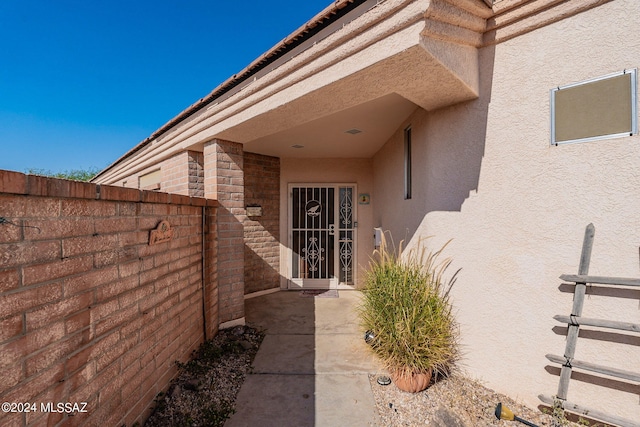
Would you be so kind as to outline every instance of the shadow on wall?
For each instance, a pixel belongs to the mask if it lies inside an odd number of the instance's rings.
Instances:
[[[275,258],[270,255],[266,256],[263,252],[257,253],[249,244],[245,244],[244,251],[245,273],[245,295],[260,291],[279,288],[281,276],[279,270],[279,244],[276,240],[276,251]]]
[[[628,383],[610,378],[605,378],[595,375],[588,374],[583,372],[579,372],[573,371],[571,374],[571,380],[575,380],[581,382],[591,384],[610,389],[624,392],[640,396],[640,385]],[[561,368],[557,366],[545,365],[545,371],[554,376],[559,378],[560,376]]]
[[[435,211],[460,212],[463,204],[470,194],[479,189],[479,180],[485,148],[489,104],[491,99],[495,48],[491,46],[479,50],[480,76],[480,93],[477,99],[432,111],[417,109],[374,157],[375,223],[386,230],[390,230],[397,244],[400,240],[410,241],[418,228],[428,214]],[[412,194],[410,199],[404,199],[404,129],[411,127]]]
[[[585,338],[591,340],[602,341],[630,345],[640,347],[640,336],[633,334],[629,334],[622,332],[617,332],[585,329],[582,327],[579,332],[579,338]],[[586,296],[603,296],[617,298],[637,300],[640,304],[640,290],[634,289],[618,288],[614,288],[589,284],[586,290]],[[573,294],[575,286],[566,283],[560,285],[558,288],[560,292]],[[551,329],[555,334],[560,335],[567,336],[568,328],[565,326],[556,326]]]
[[[589,340],[622,344],[640,347],[640,336],[633,334],[629,334],[622,332],[617,332],[589,329],[589,326],[581,326],[577,337]],[[597,385],[602,387],[634,394],[640,397],[640,384],[634,384],[610,378],[606,378],[581,372],[572,371],[570,379],[582,382]],[[640,301],[640,290],[634,289],[614,288],[590,284],[586,290],[586,295],[590,296],[593,295],[627,299],[632,299]],[[568,332],[568,326],[556,326],[551,329],[555,334],[567,337]],[[575,286],[568,284],[561,284],[558,288],[560,292],[573,294]],[[560,377],[560,367],[548,365],[544,369],[552,375]],[[619,368],[626,369],[627,361],[620,360]]]
[[[640,396],[640,385],[628,383],[623,381],[619,381],[611,378],[606,378],[581,372],[572,371],[571,376],[571,380],[594,385],[609,389],[637,395]],[[599,420],[593,419],[588,416],[577,416],[567,411],[565,414],[568,420],[578,423],[580,419],[594,425],[601,425]],[[561,367],[548,365],[544,368],[547,373],[559,378],[561,371]],[[552,412],[553,408],[545,404],[541,404],[536,407],[543,412]],[[563,328],[566,336],[567,328]]]
[[[247,208],[247,216],[244,221],[244,279],[245,283],[244,294],[280,287],[280,243],[278,238],[280,230],[279,214],[280,192],[280,158],[245,152],[243,165],[244,171],[244,201]]]

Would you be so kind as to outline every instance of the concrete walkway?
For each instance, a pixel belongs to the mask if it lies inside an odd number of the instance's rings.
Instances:
[[[299,292],[284,291],[246,300],[245,308],[247,324],[266,330],[266,336],[256,356],[254,363],[254,372],[248,376],[240,391],[236,403],[236,412],[224,427],[316,426],[337,427],[376,426],[380,424],[368,377],[368,373],[380,373],[382,369],[368,350],[359,329],[357,316],[355,309],[361,296],[358,291],[339,291],[339,298],[301,297]]]

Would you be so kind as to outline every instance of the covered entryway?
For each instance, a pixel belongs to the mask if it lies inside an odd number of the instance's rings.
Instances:
[[[313,288],[317,289],[327,288],[350,287],[354,284],[355,229],[357,225],[354,200],[355,184],[289,184],[289,249],[291,247],[289,288]]]

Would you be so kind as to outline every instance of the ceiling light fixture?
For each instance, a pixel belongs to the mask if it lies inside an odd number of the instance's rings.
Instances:
[[[347,133],[354,135],[362,132],[363,131],[356,128],[351,129],[344,132]]]

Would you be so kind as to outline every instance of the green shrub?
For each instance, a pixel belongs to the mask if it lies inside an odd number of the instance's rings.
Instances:
[[[74,169],[57,172],[45,169],[41,169],[33,168],[28,169],[26,173],[33,175],[36,175],[64,179],[79,181],[83,181],[88,182],[99,173],[101,169],[96,167],[92,167],[87,169]]]
[[[458,355],[458,332],[449,298],[449,292],[455,281],[456,272],[446,283],[442,277],[451,263],[450,259],[438,260],[446,244],[437,252],[427,252],[421,240],[415,249],[402,254],[402,241],[397,251],[388,245],[386,237],[383,237],[382,245],[374,254],[366,274],[362,303],[359,311],[362,325],[365,330],[373,332],[374,338],[370,342],[373,351],[382,361],[386,368],[401,375],[410,375],[414,373],[428,373],[431,369],[434,375],[448,376]]]

